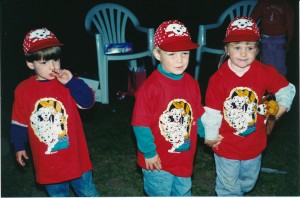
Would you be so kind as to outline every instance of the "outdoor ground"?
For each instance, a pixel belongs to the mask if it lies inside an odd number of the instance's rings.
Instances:
[[[10,0],[1,2],[2,9],[1,28],[1,193],[1,197],[42,197],[47,195],[41,186],[36,183],[34,173],[32,158],[28,159],[26,167],[20,167],[16,164],[14,153],[9,142],[9,137],[13,92],[17,84],[32,74],[25,65],[22,49],[22,44],[24,36],[30,28],[45,26],[55,32],[65,45],[63,49],[64,55],[63,66],[80,75],[95,77],[97,72],[94,41],[85,31],[83,25],[84,15],[91,6],[95,4],[100,0],[92,0],[88,1],[80,0],[64,3],[60,0],[53,0],[50,5],[45,5],[50,1],[40,1],[30,0],[26,1]],[[95,184],[101,196],[129,196],[145,196],[143,192],[142,175],[140,169],[136,164],[136,141],[130,125],[134,101],[134,97],[127,97],[123,100],[118,100],[116,94],[118,90],[125,91],[127,87],[127,68],[126,63],[112,63],[109,69],[110,97],[110,105],[104,105],[97,102],[91,110],[80,110],[93,166]],[[277,123],[273,132],[268,138],[268,146],[263,155],[263,167],[282,171],[286,174],[281,174],[261,172],[256,187],[245,196],[300,196],[299,149],[299,32],[298,1],[290,0],[294,2],[296,12],[295,35],[287,60],[288,66],[288,80],[296,85],[297,93],[291,111],[284,115]],[[216,7],[212,4],[220,1],[209,1],[197,11],[195,1],[186,1],[187,3],[181,6],[182,1],[172,1],[173,5],[169,5],[169,1],[144,1],[146,9],[141,9],[138,3],[129,4],[136,1],[132,0],[124,3],[137,12],[143,22],[150,26],[158,26],[164,19],[175,18],[184,21],[190,29],[195,42],[198,21],[213,22],[221,11],[235,0],[222,1],[223,5]],[[215,184],[215,167],[211,150],[203,144],[203,140],[199,139],[196,153],[193,180],[193,196],[215,196],[214,188]],[[208,79],[217,67],[218,56],[204,55],[199,82],[204,96]],[[194,69],[194,54],[192,53],[190,65],[187,71],[193,75]],[[152,66],[147,65],[148,75],[153,70]],[[215,11],[207,14],[207,10]],[[126,2],[121,0],[115,0],[119,2]]]

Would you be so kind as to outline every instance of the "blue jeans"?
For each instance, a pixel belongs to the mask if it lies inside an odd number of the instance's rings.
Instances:
[[[51,184],[45,185],[46,190],[51,197],[69,197],[70,195],[70,191],[69,187],[70,183],[77,196],[82,197],[97,197],[99,196],[94,184],[92,180],[92,171],[88,171],[83,174],[82,177],[68,181],[60,183],[55,184]]]
[[[145,191],[148,196],[191,196],[191,188],[192,186],[191,181],[191,177],[187,177],[187,178],[173,175],[168,172],[161,170],[162,171],[155,170],[153,171],[142,169],[144,182],[144,189]]]
[[[261,163],[261,154],[257,157],[253,159],[247,160],[233,160],[220,157],[214,154],[217,175],[216,182],[216,192],[218,196],[242,196],[243,194],[252,190],[255,185],[260,171]]]
[[[286,61],[286,38],[284,35],[280,36],[274,36],[262,35],[261,42],[261,62],[268,64],[276,68],[278,72],[282,74],[284,76],[286,76],[287,72]]]

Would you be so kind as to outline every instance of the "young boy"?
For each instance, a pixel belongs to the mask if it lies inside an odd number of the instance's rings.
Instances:
[[[260,0],[256,6],[251,14],[251,18],[256,21],[261,20],[261,61],[266,64],[268,64],[276,68],[278,72],[285,76],[287,75],[286,58],[286,53],[289,49],[290,44],[293,36],[294,22],[294,13],[293,9],[289,4],[288,0]]]
[[[260,36],[259,31],[255,23],[251,18],[245,17],[236,18],[229,24],[224,41],[225,47],[224,59],[220,61],[221,65],[217,72],[210,78],[206,94],[206,104],[205,111],[207,116],[202,116],[202,121],[204,125],[206,143],[213,147],[217,175],[216,182],[216,192],[218,196],[241,196],[245,193],[250,191],[255,186],[260,170],[262,153],[266,146],[267,139],[266,126],[264,122],[265,118],[257,113],[257,108],[266,92],[274,94],[279,105],[279,111],[276,117],[277,121],[286,111],[290,109],[295,93],[295,87],[290,83],[272,67],[255,60],[259,50],[258,48]],[[224,137],[220,142],[217,137]]]
[[[155,32],[154,39],[155,48],[153,51],[154,56],[160,63],[157,68],[142,85],[137,92],[132,121],[133,129],[137,140],[138,150],[138,164],[142,169],[144,181],[144,190],[148,196],[191,196],[191,177],[193,170],[193,166],[197,137],[197,120],[204,112],[201,102],[200,88],[198,82],[185,72],[189,62],[190,50],[198,47],[198,44],[192,42],[190,35],[186,27],[180,22],[176,20],[170,20],[162,23]]]
[[[69,185],[71,185],[78,196],[99,196],[92,181],[92,169],[86,141],[79,113],[76,107],[83,108],[91,108],[94,103],[94,94],[88,86],[81,80],[74,77],[70,71],[61,68],[60,63],[62,45],[53,33],[46,28],[31,30],[25,37],[23,45],[27,66],[31,69],[35,71],[35,75],[20,83],[15,90],[15,97],[12,114],[11,133],[11,141],[14,146],[16,154],[16,160],[21,166],[25,166],[25,159],[29,158],[26,152],[24,143],[29,138],[36,175],[36,181],[45,186],[46,190],[50,196],[56,196],[65,197],[70,196],[69,191]]]

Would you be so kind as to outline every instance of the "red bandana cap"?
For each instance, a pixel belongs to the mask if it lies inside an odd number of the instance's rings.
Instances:
[[[258,28],[254,20],[248,17],[237,17],[231,22],[227,28],[226,34],[225,38],[223,42],[226,43],[230,42],[249,41],[256,41],[260,39],[259,29]]]
[[[199,45],[191,41],[191,37],[187,29],[184,25],[184,24],[180,22],[177,20],[170,20],[162,23],[157,29],[154,36],[154,46],[159,48],[165,51],[175,52],[176,51],[182,51],[194,49],[199,47]]]
[[[62,46],[63,44],[59,42],[59,41],[53,33],[46,28],[42,28],[38,29],[35,29],[26,34],[23,44],[23,48],[25,55],[29,53],[32,53],[45,48],[57,46]]]

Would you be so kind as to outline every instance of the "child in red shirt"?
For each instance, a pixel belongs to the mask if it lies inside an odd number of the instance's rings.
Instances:
[[[29,159],[25,148],[25,142],[29,139],[36,175],[36,182],[44,185],[49,195],[54,196],[66,197],[70,195],[69,185],[71,185],[78,196],[99,196],[92,180],[92,168],[82,124],[79,113],[77,108],[91,108],[95,102],[93,91],[81,80],[75,78],[69,70],[61,69],[60,62],[62,45],[53,33],[46,28],[31,30],[26,36],[23,44],[27,67],[35,71],[35,75],[30,77],[19,84],[15,90],[15,96],[12,113],[11,134],[11,141],[14,146],[16,154],[16,160],[21,166],[25,166],[25,159]]]
[[[138,163],[142,170],[144,178],[144,190],[148,196],[191,196],[191,177],[193,170],[193,165],[197,142],[197,120],[203,115],[204,111],[201,102],[201,96],[198,82],[185,71],[188,66],[190,54],[190,50],[197,48],[198,44],[192,42],[190,35],[186,27],[180,22],[176,20],[170,20],[162,23],[158,28],[154,36],[154,42],[155,48],[153,51],[154,56],[160,63],[157,68],[140,87],[137,92],[132,121],[133,128],[137,141],[138,149]]]
[[[275,118],[279,119],[286,111],[290,109],[295,93],[295,87],[290,83],[272,67],[256,60],[260,36],[256,23],[250,18],[243,17],[236,18],[229,24],[224,41],[225,45],[225,52],[223,56],[225,60],[221,59],[219,68],[211,77],[209,81],[205,99],[205,114],[201,117],[205,131],[205,143],[213,147],[217,175],[216,182],[216,192],[218,196],[241,196],[245,193],[250,191],[255,185],[260,171],[261,161],[261,154],[266,147],[267,139],[266,126],[264,122],[265,118],[257,112],[257,108],[266,92],[274,94],[279,105],[279,111]]]

